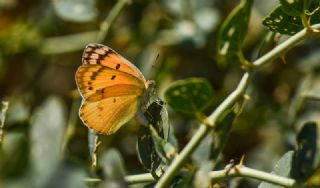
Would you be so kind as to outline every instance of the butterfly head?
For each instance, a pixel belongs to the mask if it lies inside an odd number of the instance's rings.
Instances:
[[[153,80],[147,80],[146,83],[147,86],[145,91],[143,93],[141,97],[140,95],[140,106],[142,109],[146,109],[146,107],[156,99],[157,99],[156,90],[156,82]]]
[[[153,80],[147,80],[146,82],[147,88],[155,88],[156,82]]]

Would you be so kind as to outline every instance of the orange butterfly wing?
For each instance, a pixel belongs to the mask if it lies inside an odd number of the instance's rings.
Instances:
[[[137,96],[133,95],[128,96],[114,97],[106,98],[96,102],[84,102],[80,109],[80,116],[82,120],[87,126],[93,130],[98,133],[110,135],[117,131],[120,127],[131,119],[135,114],[137,107]]]
[[[98,64],[114,69],[130,74],[136,77],[137,77],[140,81],[141,79],[147,88],[147,83],[144,77],[138,68],[126,59],[124,58],[112,49],[108,47],[101,44],[97,44],[93,43],[92,44],[88,44],[85,49],[83,54],[82,59],[83,64]]]
[[[83,98],[88,101],[96,101],[100,99],[114,96],[133,95],[133,94],[140,95],[145,88],[144,83],[137,78],[129,74],[100,65],[96,64],[91,65],[87,64],[83,64],[83,65],[79,67],[76,73],[76,82],[79,89],[82,94]],[[97,98],[100,94],[101,98]]]
[[[82,94],[83,100],[80,110],[80,117],[85,125],[97,132],[108,135],[113,133],[133,117],[137,109],[139,97],[147,87],[147,83],[141,72],[132,64],[109,47],[98,44],[90,44],[85,48],[82,60],[83,60],[83,64],[78,69],[76,73],[76,82],[81,94]]]

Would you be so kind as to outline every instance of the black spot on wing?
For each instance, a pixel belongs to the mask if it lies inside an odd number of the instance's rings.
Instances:
[[[90,80],[95,80],[97,76],[104,68],[105,67],[100,67],[97,71],[93,72],[91,76],[90,75]]]
[[[116,75],[112,75],[111,80],[114,80],[116,77]]]

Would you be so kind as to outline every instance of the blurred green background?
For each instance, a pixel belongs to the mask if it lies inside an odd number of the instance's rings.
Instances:
[[[34,186],[43,187],[83,187],[84,177],[93,176],[90,169],[91,161],[88,149],[88,136],[87,129],[78,118],[78,110],[81,100],[74,79],[77,68],[81,63],[82,52],[86,44],[96,42],[109,46],[139,67],[147,79],[156,80],[158,95],[162,98],[165,90],[173,81],[193,77],[199,77],[207,79],[214,89],[214,105],[206,111],[210,113],[236,86],[243,73],[238,62],[234,61],[223,66],[217,60],[217,50],[216,45],[218,29],[227,15],[238,2],[234,0],[159,0],[106,1],[98,0],[54,0],[50,1],[40,0],[21,1],[17,0],[0,0],[0,100],[9,102],[4,129],[0,165],[0,187]],[[235,122],[232,133],[224,151],[225,161],[246,155],[245,164],[256,169],[270,171],[280,156],[288,150],[294,148],[295,139],[294,135],[305,118],[318,120],[318,99],[320,86],[317,74],[319,69],[319,40],[308,40],[299,46],[289,50],[283,58],[262,68],[255,77],[247,93],[250,97],[243,112]],[[146,172],[139,163],[136,152],[136,135],[138,128],[137,123],[133,120],[113,135],[100,137],[102,142],[98,149],[98,161],[109,156],[120,155],[124,160],[124,170],[128,175]],[[248,33],[243,47],[246,58],[250,60],[256,59],[261,44],[267,32],[260,22],[278,1],[256,1],[252,11]],[[168,107],[170,118],[181,149],[197,128],[197,122],[191,117],[175,112]],[[111,20],[110,13],[116,16],[107,32],[100,29],[101,24]],[[255,186],[255,182],[244,180],[237,182],[237,187]],[[98,174],[108,174],[102,166]],[[284,36],[278,39],[283,41]],[[102,160],[99,164],[105,164]]]

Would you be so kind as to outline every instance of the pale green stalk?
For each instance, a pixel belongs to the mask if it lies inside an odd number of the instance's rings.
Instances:
[[[156,188],[161,188],[165,187],[169,183],[176,173],[197,147],[201,141],[212,129],[206,125],[202,124],[199,127],[199,128],[195,134],[188,143],[183,149],[180,154],[176,156],[170,165],[154,187]],[[218,118],[228,109],[233,105],[242,97],[245,92],[253,73],[251,72],[245,72],[237,87],[216,109],[208,118],[207,123],[214,126]],[[307,29],[304,29],[277,46],[272,50],[252,63],[254,65],[253,70],[255,71],[260,67],[268,63],[284,54],[287,50],[293,47],[298,43],[307,38],[308,34]],[[318,24],[311,27],[316,30],[320,28],[320,24]]]

